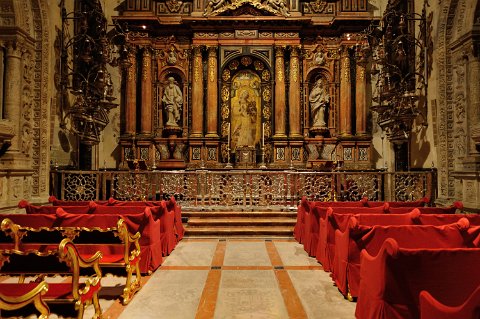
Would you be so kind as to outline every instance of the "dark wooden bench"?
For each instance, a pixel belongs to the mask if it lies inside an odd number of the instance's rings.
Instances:
[[[85,307],[93,304],[95,311],[94,318],[101,318],[102,312],[99,302],[98,293],[101,288],[101,280],[102,274],[100,268],[99,262],[102,256],[102,252],[97,252],[87,259],[83,258],[78,251],[76,247],[70,239],[64,238],[55,249],[51,250],[41,251],[34,249],[23,250],[11,249],[0,249],[0,274],[6,276],[12,276],[19,277],[18,283],[10,284],[0,283],[3,288],[8,287],[12,292],[31,289],[36,281],[42,281],[47,276],[61,275],[62,276],[68,276],[71,280],[58,283],[53,282],[48,284],[48,291],[39,294],[39,300],[48,304],[64,304],[66,303],[74,305],[78,319],[83,318]],[[28,276],[36,277],[33,283],[27,283],[23,280]],[[81,275],[82,270],[89,271],[90,275]]]

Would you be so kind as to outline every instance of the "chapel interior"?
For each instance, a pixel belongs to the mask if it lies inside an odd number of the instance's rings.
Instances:
[[[416,201],[428,198],[428,206],[448,207],[461,201],[463,213],[480,213],[480,4],[475,0],[71,0],[0,0],[0,213],[5,214],[24,214],[20,201],[35,205],[51,205],[52,198],[68,201],[159,201],[174,198],[182,210],[187,242],[199,238],[282,238],[275,244],[279,252],[284,240],[293,239],[293,226],[271,212],[296,212],[303,196],[316,201]],[[250,227],[237,224],[224,226],[231,214],[201,229],[198,212],[236,212],[235,217],[249,219],[248,212],[264,212],[265,223]],[[219,252],[204,243],[209,255]],[[271,259],[271,241],[264,243]],[[316,267],[305,259],[303,267]]]

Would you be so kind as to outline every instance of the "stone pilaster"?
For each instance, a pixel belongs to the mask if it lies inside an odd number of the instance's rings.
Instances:
[[[302,138],[300,127],[300,65],[299,56],[300,46],[295,46],[291,48],[290,59],[290,64],[289,87],[289,134],[291,138]]]
[[[207,132],[206,137],[218,137],[217,129],[218,123],[218,87],[217,82],[218,82],[217,59],[217,46],[212,46],[208,48],[208,58],[207,81]]]
[[[284,56],[285,46],[276,46],[275,49],[275,118],[275,133],[274,138],[282,138],[286,137],[286,107],[285,84],[285,63]]]
[[[202,49],[200,46],[193,46],[193,66],[192,101],[192,128],[191,137],[203,137],[203,123],[204,119],[203,104],[203,72]]]

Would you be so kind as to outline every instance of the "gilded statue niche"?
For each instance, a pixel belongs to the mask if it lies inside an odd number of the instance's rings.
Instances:
[[[231,120],[231,146],[232,150],[243,146],[254,147],[261,141],[261,113],[259,109],[261,104],[260,85],[260,80],[259,76],[250,71],[241,71],[236,74],[232,80],[231,95],[231,107],[232,111]]]
[[[230,148],[230,152],[234,153],[238,147],[245,147],[260,150],[262,143],[268,143],[272,130],[271,124],[272,110],[272,103],[271,72],[265,63],[259,59],[248,55],[244,55],[228,61],[224,65],[221,74],[220,106],[221,124],[221,134],[224,140],[221,147],[223,160],[226,161],[228,154],[228,147]]]

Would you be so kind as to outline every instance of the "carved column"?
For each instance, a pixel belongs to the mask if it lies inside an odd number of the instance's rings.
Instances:
[[[366,65],[364,61],[359,61],[356,66],[356,135],[361,136],[367,135],[366,127],[367,119],[366,91],[366,82],[365,69]]]
[[[201,46],[193,46],[193,72],[192,95],[192,130],[191,137],[203,137],[203,121],[204,117],[203,110],[203,74],[202,57]]]
[[[300,129],[300,72],[299,51],[300,47],[294,46],[291,51],[290,56],[290,66],[289,89],[289,121],[290,137],[297,138],[302,137]]]
[[[126,124],[125,129],[125,133],[130,134],[135,134],[136,128],[136,80],[137,65],[136,56],[136,49],[132,49],[129,54],[128,58],[131,65],[127,70],[126,89],[125,115]]]
[[[285,126],[286,118],[285,114],[286,112],[285,79],[285,67],[284,54],[285,46],[276,46],[275,49],[275,75],[276,73],[275,82],[275,133],[274,137],[279,138],[286,137],[286,133]]]
[[[217,129],[218,117],[218,88],[217,83],[218,79],[217,66],[217,46],[212,46],[208,48],[208,59],[207,92],[207,137],[218,137]]]
[[[20,114],[22,107],[22,103],[21,99],[22,95],[22,62],[21,58],[23,49],[19,43],[15,42],[8,42],[6,48],[5,90],[4,101],[4,114],[5,118],[12,123],[14,129],[15,135],[12,139],[12,143],[9,149],[9,152],[13,151],[14,152],[20,150],[20,131],[19,127],[20,123]]]
[[[141,134],[151,134],[152,130],[152,57],[151,53],[150,48],[145,48],[144,53],[143,51],[142,80],[141,85],[142,89],[142,93],[141,116],[142,117],[141,124]]]
[[[352,132],[351,127],[351,84],[350,63],[350,59],[348,50],[345,46],[342,51],[341,58],[341,63],[340,70],[341,74],[340,79],[340,101],[339,124],[339,131],[341,135],[346,136],[350,136]]]
[[[4,76],[5,72],[4,63],[0,63],[0,88],[3,88],[4,86]],[[5,61],[4,51],[3,48],[3,43],[0,43],[0,61]],[[2,112],[1,114],[3,114],[3,107],[4,109],[3,98],[3,94],[0,94],[0,112]]]

